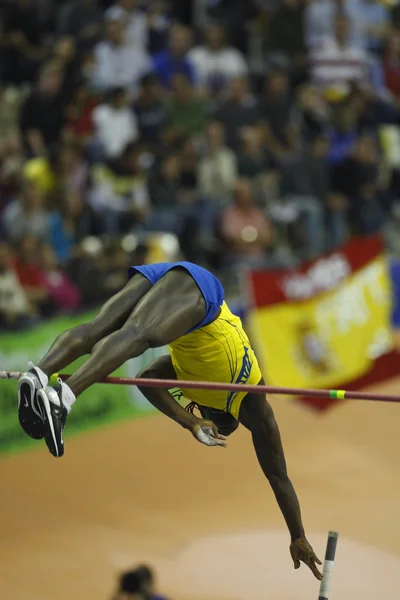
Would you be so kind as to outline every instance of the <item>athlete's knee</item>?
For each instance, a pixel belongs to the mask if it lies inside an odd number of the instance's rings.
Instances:
[[[134,323],[128,322],[120,329],[108,336],[109,343],[116,353],[118,352],[124,355],[126,359],[138,356],[144,353],[150,346],[145,329],[138,326]]]
[[[78,326],[68,330],[64,332],[64,343],[76,351],[79,351],[83,354],[89,353],[92,348],[93,342],[90,323],[85,323]]]

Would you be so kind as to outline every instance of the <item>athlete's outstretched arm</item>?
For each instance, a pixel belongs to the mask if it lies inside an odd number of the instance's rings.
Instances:
[[[140,390],[150,403],[161,412],[178,423],[186,429],[190,430],[193,436],[202,443],[209,446],[226,446],[225,437],[219,434],[218,430],[214,423],[198,418],[184,409],[172,396],[166,389],[159,388],[139,387]],[[165,355],[157,359],[137,375],[141,378],[176,379],[176,375],[169,355]]]
[[[243,400],[240,408],[239,421],[251,432],[254,446],[260,465],[272,488],[291,535],[291,545],[290,549],[295,568],[300,567],[300,560],[306,563],[318,579],[322,579],[322,575],[317,568],[315,563],[321,564],[305,537],[298,498],[287,473],[286,463],[282,444],[279,429],[274,416],[273,410],[263,394],[248,394]]]

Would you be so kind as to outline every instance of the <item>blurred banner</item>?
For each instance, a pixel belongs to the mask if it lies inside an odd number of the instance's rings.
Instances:
[[[139,417],[155,411],[135,386],[95,385],[84,393],[78,400],[69,416],[66,437],[80,431],[129,417]],[[67,329],[92,318],[93,314],[85,314],[80,316],[59,318],[48,322],[32,330],[15,334],[1,334],[0,339],[0,364],[2,369],[26,371],[28,360],[37,361],[45,354],[57,335]],[[17,419],[17,406],[16,381],[0,381],[1,390],[0,399],[0,453],[18,449],[29,445],[36,446],[42,443],[30,439],[22,430]],[[150,349],[140,357],[130,361],[115,373],[116,375],[134,377],[146,365],[160,355],[168,352],[168,348]],[[64,372],[73,372],[86,359],[79,359]]]
[[[339,250],[292,271],[249,271],[247,282],[251,308],[248,315],[247,324],[260,359],[266,380],[272,385],[320,388],[343,388],[348,389],[387,378],[400,372],[400,357],[393,347],[392,328],[392,286],[381,238],[375,237],[354,240]],[[309,402],[321,409],[332,403],[328,401]]]

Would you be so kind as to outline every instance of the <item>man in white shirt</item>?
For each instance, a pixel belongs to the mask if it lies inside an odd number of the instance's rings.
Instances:
[[[248,70],[247,64],[245,59],[241,52],[235,48],[226,45],[225,32],[221,26],[214,24],[208,26],[205,32],[204,45],[194,47],[188,54],[188,58],[194,65],[200,86],[207,90],[210,94],[220,91],[231,79],[242,76],[247,74]]]
[[[100,143],[102,149],[107,159],[112,159],[120,155],[129,142],[134,142],[138,137],[138,130],[137,121],[133,111],[129,104],[129,100],[128,95],[123,88],[115,88],[110,94],[109,101],[98,106],[93,113],[93,121],[95,128],[95,135],[96,141]]]
[[[237,177],[237,161],[235,153],[225,144],[225,133],[223,125],[217,121],[213,121],[208,124],[206,131],[206,141],[207,145],[205,154],[199,162],[198,169],[199,188],[202,196],[223,201],[227,200],[230,196],[233,190]]]
[[[117,87],[124,87],[136,94],[139,80],[152,69],[150,56],[144,51],[131,44],[125,39],[124,22],[122,18],[115,18],[115,16],[108,17],[107,24],[107,35],[105,40],[96,45],[94,51],[95,65],[92,82],[93,86],[101,90],[106,90]]]
[[[364,84],[368,82],[369,73],[368,58],[366,53],[362,48],[352,45],[349,41],[349,22],[345,15],[339,14],[335,20],[334,36],[326,39],[310,53],[310,61],[311,73],[313,81],[318,87],[325,90],[331,88],[347,91],[349,84],[353,83]]]

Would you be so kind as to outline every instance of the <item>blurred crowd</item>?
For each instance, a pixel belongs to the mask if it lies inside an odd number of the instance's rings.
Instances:
[[[378,0],[120,0],[3,0],[0,6],[0,329],[18,329],[60,312],[70,313],[102,302],[125,283],[129,264],[184,257],[217,271],[227,286],[234,285],[241,265],[272,268],[289,267],[318,256],[348,240],[350,236],[383,232],[397,253],[400,210],[400,5]]]

